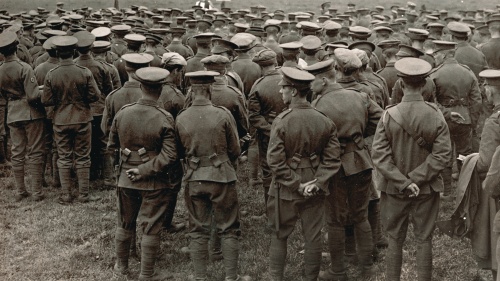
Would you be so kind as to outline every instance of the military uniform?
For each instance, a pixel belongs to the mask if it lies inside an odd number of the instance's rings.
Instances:
[[[172,41],[166,48],[167,50],[171,52],[175,52],[179,54],[185,58],[186,59],[193,56],[194,54],[192,49],[184,45],[183,45],[181,41]]]
[[[370,197],[371,175],[372,165],[369,151],[363,139],[374,134],[376,125],[382,113],[382,109],[366,93],[355,90],[351,88],[347,89],[337,83],[333,83],[326,86],[317,94],[317,98],[312,102],[312,106],[330,118],[337,127],[337,133],[341,148],[341,167],[339,171],[333,178],[329,186],[330,194],[327,198],[326,220],[328,225],[329,237],[329,244],[332,262],[328,275],[340,277],[345,275],[346,269],[343,256],[345,245],[344,227],[352,223],[355,230],[359,258],[364,270],[368,270],[373,263],[371,255],[373,247],[371,230],[368,221],[368,204]],[[333,61],[329,60],[305,68],[311,73],[317,75],[329,71],[333,71]]]
[[[190,218],[191,230],[189,234],[191,238],[190,246],[195,278],[206,279],[208,246],[212,216],[212,212],[218,232],[222,239],[222,252],[225,260],[226,280],[237,280],[238,240],[240,232],[239,209],[236,188],[237,175],[235,169],[240,150],[238,135],[235,121],[230,112],[223,107],[214,106],[208,98],[200,97],[193,100],[192,104],[178,115],[176,121],[176,132],[179,143],[179,158],[184,159],[186,168],[183,180],[185,184],[185,199]],[[200,71],[185,74],[190,78],[193,87],[198,87],[198,84],[211,84],[219,73],[213,72]]]
[[[383,178],[384,183],[379,185],[382,192],[381,199],[382,221],[389,237],[389,246],[386,257],[387,265],[386,277],[390,280],[400,280],[402,257],[402,249],[406,234],[409,217],[412,213],[415,237],[417,242],[417,272],[419,280],[430,280],[432,275],[432,236],[439,209],[439,194],[444,188],[439,174],[446,166],[451,156],[451,147],[447,125],[438,107],[430,103],[424,102],[421,94],[405,94],[401,103],[388,109],[378,124],[372,147],[372,158],[377,169]],[[423,83],[423,77],[429,73],[432,67],[425,61],[413,58],[406,58],[397,62],[395,66],[404,77],[420,77]],[[413,183],[419,187],[421,193],[411,193],[407,188]]]
[[[91,71],[84,67],[76,65],[71,58],[60,60],[60,65],[47,73],[41,100],[45,106],[54,106],[53,128],[59,156],[58,163],[60,180],[65,196],[63,203],[71,202],[72,198],[71,191],[71,168],[76,168],[81,199],[83,201],[88,200],[90,164],[91,138],[91,123],[93,119],[90,103],[98,101],[101,95]],[[73,50],[77,42],[76,38],[64,36],[64,37],[54,39],[54,44],[58,50]]]
[[[273,70],[257,80],[254,84],[250,92],[248,99],[249,123],[250,121],[251,126],[257,130],[257,134],[256,139],[258,143],[259,154],[263,156],[266,155],[268,149],[271,126],[276,116],[288,107],[283,102],[283,100],[279,92],[280,88],[278,84],[281,79],[281,73],[277,70]],[[266,157],[260,157],[260,164],[262,171],[263,181],[263,185],[265,189],[265,197],[267,200],[267,195],[272,179],[272,174],[267,162]]]
[[[498,52],[498,51],[500,47],[500,38],[491,38],[480,47],[479,49],[484,55],[487,63],[490,68],[495,69],[500,69],[500,52]]]
[[[331,178],[340,169],[340,146],[335,125],[329,118],[316,110],[306,101],[297,101],[290,104],[289,109],[278,115],[272,124],[267,155],[267,160],[273,175],[267,206],[267,211],[269,224],[277,232],[271,237],[270,256],[270,269],[273,280],[282,280],[285,264],[287,239],[292,232],[298,220],[301,219],[305,249],[304,258],[305,280],[317,280],[320,269],[322,244],[321,237],[321,230],[323,225],[324,203],[324,197],[328,192],[328,185]],[[285,67],[281,69],[284,77],[279,84],[281,86],[300,87],[304,90],[315,77],[306,72],[292,68]],[[319,194],[309,197],[305,197],[299,187],[301,183],[305,183],[317,179],[316,186],[320,188]]]
[[[163,89],[158,102],[163,108],[173,115],[174,119],[176,118],[180,111],[184,108],[185,102],[185,98],[181,91],[172,83],[166,83],[163,87]]]
[[[244,94],[247,99],[250,92],[256,80],[260,78],[261,74],[260,72],[260,68],[257,64],[252,61],[252,59],[248,53],[239,53],[237,60],[233,61],[231,65],[233,70],[239,75],[243,83]]]
[[[125,40],[121,38],[116,38],[112,40],[111,51],[121,57],[121,56],[127,52],[127,46]]]
[[[394,63],[392,62],[390,63],[386,63],[385,67],[377,72],[377,74],[384,78],[387,84],[390,99],[391,97],[392,99],[392,91],[395,84],[399,77],[397,77],[397,72],[395,68],[394,67]]]
[[[43,200],[42,187],[42,163],[45,150],[44,143],[44,122],[45,112],[40,102],[40,94],[33,69],[27,64],[19,60],[14,53],[6,58],[0,66],[0,92],[3,99],[7,100],[7,118],[6,122],[9,127],[12,144],[12,167],[17,191],[16,202],[30,195],[26,191],[24,180],[25,167],[27,166],[32,176],[32,187],[35,196],[35,200]],[[16,34],[8,32],[0,35],[0,53],[16,48],[18,43]],[[26,163],[26,156],[29,158],[28,163]]]
[[[485,55],[480,51],[472,46],[467,42],[459,42],[457,46],[455,53],[455,59],[461,64],[468,66],[472,71],[477,79],[480,72],[488,68],[488,66]]]
[[[425,102],[431,102],[435,103],[436,101],[436,85],[435,85],[433,80],[429,77],[428,78],[427,76],[425,85],[423,87],[422,94]],[[392,105],[400,103],[403,97],[403,92],[401,84],[403,82],[397,77],[398,79],[394,85],[393,89],[392,90],[392,94],[391,103]]]
[[[142,237],[141,242],[141,272],[138,280],[161,280],[155,270],[155,262],[160,245],[160,235],[171,196],[176,196],[177,192],[173,191],[172,178],[179,177],[179,174],[173,174],[170,167],[178,161],[176,148],[174,122],[172,115],[158,105],[157,101],[148,97],[140,99],[135,103],[124,106],[116,115],[111,126],[108,147],[108,151],[120,150],[120,162],[117,173],[118,177],[117,189],[118,205],[118,222],[115,239],[117,260],[114,271],[125,275],[127,274],[130,246],[138,218],[141,222]],[[155,85],[156,93],[159,97],[161,87],[169,73],[167,70],[153,67],[147,67],[136,70],[135,75],[140,82],[149,86]],[[137,180],[129,170],[137,168],[141,178]]]

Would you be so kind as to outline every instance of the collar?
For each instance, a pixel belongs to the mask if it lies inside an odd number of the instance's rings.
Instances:
[[[285,61],[282,66],[285,67],[296,67],[299,65],[295,62],[291,61]]]
[[[387,62],[385,67],[394,67],[395,63],[393,62],[388,62],[388,64]]]
[[[321,95],[327,94],[327,93],[344,89],[340,84],[336,83],[333,83],[325,87],[322,91]]]
[[[407,102],[420,101],[424,101],[423,96],[420,94],[408,94],[410,95],[404,94],[402,98],[402,102]]]
[[[343,77],[338,79],[337,82],[338,83],[350,83],[355,82],[357,81],[353,78],[355,77],[350,76],[348,77]]]
[[[206,99],[195,99],[194,101],[193,99],[191,106],[203,106],[212,105],[212,102],[210,100]]]
[[[20,61],[18,57],[14,55],[10,57],[5,59],[4,62]]]
[[[59,64],[60,60],[59,62],[59,58],[55,57],[50,57],[49,55],[49,59],[46,61],[53,64]]]
[[[158,105],[157,101],[150,100],[148,99],[140,98],[137,102],[138,104],[150,106],[158,106]]]
[[[239,53],[238,55],[238,59],[250,59],[250,55],[246,52],[244,53]]]
[[[91,60],[93,59],[92,55],[88,54],[81,54],[79,57],[80,60]]]
[[[213,85],[226,85],[226,80],[225,76],[221,75],[219,76],[214,77],[215,79],[215,83],[214,81]]]
[[[207,51],[200,49],[199,48],[196,54],[196,56],[201,56],[206,57],[211,55],[211,53]]]
[[[126,81],[123,86],[123,88],[140,88],[140,83],[137,81]]]
[[[469,46],[469,43],[465,41],[457,43],[456,47],[459,48],[457,47],[462,47]]]
[[[60,60],[60,65],[63,66],[72,65],[76,63],[70,58],[69,58],[67,59]]]
[[[172,40],[170,44],[171,45],[180,45],[183,43],[181,41],[177,40]]]
[[[310,103],[306,101],[301,101],[299,102],[290,104],[289,107],[290,109],[295,108],[303,109],[306,108],[312,108]]]

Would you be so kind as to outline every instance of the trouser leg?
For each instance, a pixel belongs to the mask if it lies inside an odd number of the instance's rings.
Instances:
[[[116,263],[116,267],[120,272],[124,272],[128,269],[129,255],[130,247],[132,239],[134,232],[129,230],[124,229],[118,226],[115,233],[115,243]]]
[[[417,265],[417,273],[419,281],[430,281],[432,277],[432,239],[427,241],[421,241],[417,243],[416,257]]]
[[[143,234],[141,242],[141,270],[140,274],[139,279],[147,279],[155,275],[155,262],[157,257],[157,253],[160,247],[160,235],[149,235]]]
[[[275,236],[271,237],[271,242],[269,252],[269,266],[271,277],[273,281],[282,281],[283,279],[286,260],[287,252],[287,239],[280,239]]]
[[[225,272],[226,280],[237,280],[238,276],[238,270],[239,248],[239,242],[236,236],[229,235],[225,235],[221,240],[222,248],[222,252],[224,259]]]

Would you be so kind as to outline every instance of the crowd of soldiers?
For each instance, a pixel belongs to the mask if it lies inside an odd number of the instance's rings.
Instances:
[[[357,257],[361,278],[368,280],[376,275],[375,263],[381,248],[386,248],[386,280],[401,280],[403,244],[411,220],[417,245],[416,264],[418,280],[432,280],[432,240],[441,201],[456,200],[466,211],[475,201],[452,189],[452,180],[460,180],[473,155],[479,187],[484,180],[484,191],[466,184],[468,196],[499,198],[500,128],[500,10],[435,11],[409,2],[404,6],[357,8],[353,3],[339,9],[323,2],[320,12],[269,12],[261,5],[239,10],[215,9],[205,0],[190,9],[155,8],[133,5],[126,9],[85,7],[68,11],[60,1],[55,12],[41,8],[15,14],[0,9],[0,163],[14,175],[17,202],[31,196],[36,201],[45,200],[43,186],[60,187],[60,204],[84,203],[100,199],[91,194],[90,183],[96,179],[117,190],[116,262],[112,272],[117,279],[128,279],[130,250],[135,244],[136,227],[142,231],[140,280],[164,280],[170,273],[154,270],[162,229],[176,231],[172,221],[179,191],[184,190],[189,217],[189,251],[193,266],[192,280],[207,280],[208,257],[223,259],[226,281],[251,280],[249,276],[239,275],[240,208],[237,193],[238,171],[247,158],[249,186],[264,189],[260,214],[252,218],[265,220],[271,230],[268,280],[284,280],[287,251],[287,240],[300,220],[304,243],[304,280],[348,280],[346,258]],[[479,267],[491,270],[497,279],[496,241],[500,228],[500,216],[487,218],[492,224],[489,231],[470,229],[475,222],[468,222],[466,234],[481,231],[492,241]],[[320,272],[324,229],[332,264]],[[26,171],[31,177],[29,193],[25,186]],[[220,246],[209,250],[209,239]],[[78,188],[72,188],[75,176]]]

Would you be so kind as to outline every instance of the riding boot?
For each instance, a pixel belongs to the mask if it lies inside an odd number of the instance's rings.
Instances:
[[[427,240],[429,241],[424,241],[417,243],[416,255],[417,269],[418,281],[430,281],[432,277],[432,240]]]
[[[387,246],[387,240],[382,233],[380,217],[380,201],[378,200],[370,200],[368,207],[368,218],[372,231],[373,243],[375,247],[384,248],[388,247]]]
[[[280,239],[276,237],[271,237],[271,243],[269,251],[269,257],[270,264],[269,264],[272,281],[282,281],[284,277],[284,271],[286,262],[287,250],[287,239]]]
[[[207,270],[208,248],[208,243],[209,237],[198,237],[196,238],[192,238],[189,245],[190,253],[191,258],[194,270],[195,278],[198,280],[205,280],[207,277]]]

